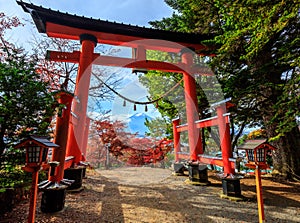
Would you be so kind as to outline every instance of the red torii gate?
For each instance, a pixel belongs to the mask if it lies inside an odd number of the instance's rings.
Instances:
[[[110,66],[114,66],[171,72],[183,73],[187,119],[187,124],[190,152],[189,160],[194,161],[198,161],[198,155],[203,153],[198,123],[199,115],[194,74],[199,72],[203,75],[210,75],[201,73],[201,68],[197,67],[193,64],[193,53],[200,55],[209,55],[204,52],[210,50],[200,42],[209,39],[211,35],[205,35],[167,31],[135,26],[128,25],[83,17],[60,12],[26,3],[18,1],[17,3],[22,6],[24,11],[30,13],[39,32],[45,33],[50,37],[61,38],[73,40],[80,40],[82,45],[80,51],[70,52],[63,52],[47,51],[47,58],[53,61],[79,63],[79,68],[76,83],[75,93],[73,102],[68,134],[59,140],[66,151],[66,157],[74,157],[73,164],[77,164],[84,159],[81,153],[85,151],[87,140],[86,130],[86,116],[89,84],[91,75],[92,64]],[[136,49],[136,58],[124,58],[109,56],[105,56],[94,53],[94,49],[97,43],[116,45],[120,45]],[[156,50],[177,53],[181,53],[182,61],[178,63],[168,63],[160,61],[155,61],[147,60],[146,55],[146,50]],[[231,173],[231,167],[227,167],[226,172]],[[71,167],[66,161],[65,168]],[[56,153],[53,157],[57,157]]]

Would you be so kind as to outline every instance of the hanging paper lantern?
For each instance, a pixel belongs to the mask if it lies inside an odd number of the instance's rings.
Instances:
[[[145,105],[145,112],[149,111],[148,110],[147,105]]]
[[[124,108],[126,105],[126,100],[124,100],[123,105]]]
[[[136,111],[136,104],[134,104],[134,111]]]

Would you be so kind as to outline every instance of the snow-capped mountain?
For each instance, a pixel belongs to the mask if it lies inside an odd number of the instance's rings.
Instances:
[[[128,124],[129,131],[132,133],[136,133],[137,132],[139,137],[144,137],[146,132],[148,131],[148,129],[145,125],[144,122],[145,124],[146,119],[151,120],[153,118],[144,113],[135,113],[129,117]]]

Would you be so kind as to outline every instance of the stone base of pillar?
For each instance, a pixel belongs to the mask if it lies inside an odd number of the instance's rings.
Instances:
[[[86,179],[87,178],[86,173],[86,169],[88,168],[89,164],[85,162],[80,161],[82,162],[79,163],[79,167],[83,168],[83,179]]]
[[[76,190],[81,188],[82,186],[82,181],[85,167],[81,166],[78,166],[80,167],[66,169],[64,172],[64,178],[71,180],[74,180],[74,183],[66,189],[70,190]]]
[[[63,187],[51,189],[45,189],[42,194],[41,205],[41,211],[45,213],[52,213],[60,211],[64,209],[66,193],[66,186]]]
[[[189,180],[192,182],[207,183],[209,183],[208,178],[208,169],[206,165],[196,164],[195,164],[192,163],[188,165],[189,176]]]
[[[184,175],[184,172],[186,169],[183,163],[175,163],[173,164],[174,172],[174,173],[180,175]]]
[[[227,196],[240,197],[241,197],[241,190],[240,183],[240,179],[230,178],[223,178],[222,181],[223,194]]]

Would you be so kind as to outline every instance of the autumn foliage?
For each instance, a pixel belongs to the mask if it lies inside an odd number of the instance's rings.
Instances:
[[[94,121],[94,127],[97,133],[97,137],[99,137],[99,141],[103,148],[108,147],[109,151],[114,157],[120,161],[124,162],[131,165],[145,165],[159,162],[164,160],[167,153],[171,150],[172,146],[172,140],[163,139],[156,142],[152,139],[148,138],[137,138],[136,134],[132,134],[125,131],[126,127],[124,123],[120,121],[116,121],[112,122],[108,120],[104,120],[100,121]]]
[[[20,50],[15,47],[13,43],[10,42],[5,39],[5,33],[9,30],[14,29],[12,28],[18,27],[23,25],[17,17],[10,17],[6,16],[3,12],[0,12],[0,50],[0,58],[3,59],[5,55],[4,51],[5,52],[8,53],[8,50],[16,50],[14,51]]]
[[[162,139],[153,146],[145,149],[133,148],[128,147],[123,150],[123,157],[127,162],[128,164],[137,165],[145,165],[160,162],[164,160],[166,155],[172,148],[172,140]]]

